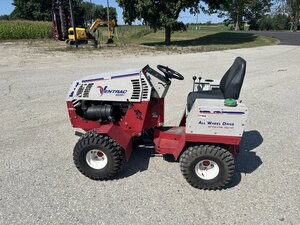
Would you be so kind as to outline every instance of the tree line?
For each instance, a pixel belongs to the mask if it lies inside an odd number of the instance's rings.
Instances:
[[[40,21],[52,21],[52,8],[55,6],[62,5],[65,9],[69,10],[69,0],[13,0],[13,4],[15,7],[13,11],[10,15],[4,15],[0,16],[0,19],[20,19]],[[73,0],[73,9],[76,20],[76,25],[85,25],[89,22],[98,18],[103,19],[101,20],[106,20],[107,16],[107,9],[105,6],[99,5],[89,2],[85,2],[82,0]],[[117,19],[117,14],[116,9],[112,7],[109,7],[110,19]]]
[[[235,30],[239,30],[243,29],[243,26],[246,22],[250,29],[255,30],[286,30],[290,29],[294,31],[298,30],[299,24],[300,0],[260,0],[256,1],[252,0],[219,0],[215,1],[208,1],[209,6],[208,13],[219,13],[219,17],[225,16],[228,18],[223,22],[227,23],[231,23],[235,24]]]
[[[163,28],[165,29],[165,44],[170,44],[172,31],[181,30],[185,30],[185,25],[181,22],[178,21],[180,12],[188,10],[191,14],[195,14],[201,11],[208,14],[217,13],[219,17],[224,17],[226,23],[233,23],[236,30],[241,30],[246,22],[250,27],[250,29],[288,29],[289,25],[294,32],[298,29],[300,9],[300,0],[212,0],[167,0],[116,0],[124,10],[123,15],[125,22],[130,24],[137,19],[143,21],[155,30]],[[272,14],[271,8],[275,6],[282,9],[277,12]]]
[[[185,30],[187,25],[178,21],[181,11],[188,11],[192,14],[200,13],[209,13],[207,14],[218,13],[219,17],[227,18],[223,21],[228,24],[234,24],[234,29],[239,30],[243,29],[244,25],[248,24],[251,29],[275,30],[278,29],[290,29],[295,31],[299,28],[300,5],[300,0],[204,0],[134,0],[117,0],[118,4],[123,10],[123,17],[126,24],[131,24],[136,20],[142,21],[142,23],[148,25],[155,30],[165,29],[165,43],[168,45],[171,41],[171,35],[172,31]],[[7,17],[14,18],[32,20],[51,20],[51,10],[54,3],[63,4],[67,9],[68,5],[68,0],[14,0],[13,4],[15,7],[14,11]],[[73,0],[75,17],[79,25],[86,23],[98,17],[102,19],[106,18],[106,8],[102,6],[80,0]],[[110,18],[116,18],[116,8],[110,8]]]

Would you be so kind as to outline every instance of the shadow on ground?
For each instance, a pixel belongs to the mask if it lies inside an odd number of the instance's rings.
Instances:
[[[190,46],[207,45],[230,45],[241,44],[255,41],[257,37],[255,34],[245,33],[222,32],[217,32],[219,33],[215,33],[194,39],[176,41],[172,41],[172,45],[174,45],[184,47]],[[150,46],[163,46],[166,44],[163,42],[156,42],[154,43],[142,43],[143,45]]]
[[[254,150],[263,143],[263,138],[260,133],[256,130],[251,130],[253,131],[248,131],[244,132],[240,147],[240,151],[239,155],[235,158],[235,173],[233,177],[231,182],[225,188],[232,188],[236,186],[240,183],[241,179],[241,174],[249,174],[255,171],[262,163],[261,158],[255,154],[257,153],[252,150]],[[142,148],[135,147],[131,155],[129,162],[125,164],[125,167],[123,171],[117,178],[120,179],[124,178],[129,177],[137,173],[142,172],[148,169],[150,158],[155,156],[155,150],[151,147],[146,148],[140,147]],[[172,163],[176,162],[172,155],[167,155],[163,157],[166,162]]]
[[[123,172],[117,177],[119,179],[128,177],[140,172],[142,172],[148,169],[150,158],[150,157],[154,157],[155,153],[154,149],[153,147],[145,148],[136,147],[134,148],[129,160],[125,165]]]
[[[239,184],[241,180],[241,174],[249,174],[255,171],[262,163],[262,161],[259,156],[256,155],[256,152],[252,151],[263,143],[263,138],[260,133],[256,130],[251,130],[253,131],[248,131],[244,132],[240,147],[240,152],[235,161],[235,172],[234,176],[232,180],[227,187],[227,188],[231,188]]]

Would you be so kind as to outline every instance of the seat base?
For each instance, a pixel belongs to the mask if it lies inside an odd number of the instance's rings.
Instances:
[[[220,89],[212,89],[214,90],[207,91],[195,92],[191,92],[188,94],[187,103],[187,107],[188,111],[190,111],[196,99],[200,98],[203,99],[224,99],[224,95]]]

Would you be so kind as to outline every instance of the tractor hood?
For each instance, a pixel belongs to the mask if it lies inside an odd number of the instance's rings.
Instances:
[[[109,72],[105,73],[97,74],[85,77],[72,83],[67,96],[67,101],[87,100],[96,101],[104,101],[127,102],[139,102],[142,100],[149,100],[151,92],[151,88],[147,81],[143,78],[141,78],[145,76],[141,73],[142,68],[140,69],[133,69],[118,71]]]

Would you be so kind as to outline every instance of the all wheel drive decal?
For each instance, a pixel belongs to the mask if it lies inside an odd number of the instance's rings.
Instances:
[[[231,122],[224,122],[210,121],[204,122],[206,121],[199,121],[198,125],[206,126],[207,128],[211,128],[215,129],[213,128],[228,129],[234,129],[235,124]]]
[[[199,121],[199,124],[202,125],[207,125],[205,124],[215,126],[222,126],[220,125],[227,126],[234,126],[234,123],[230,122],[226,122],[210,121],[205,122],[203,121]]]

